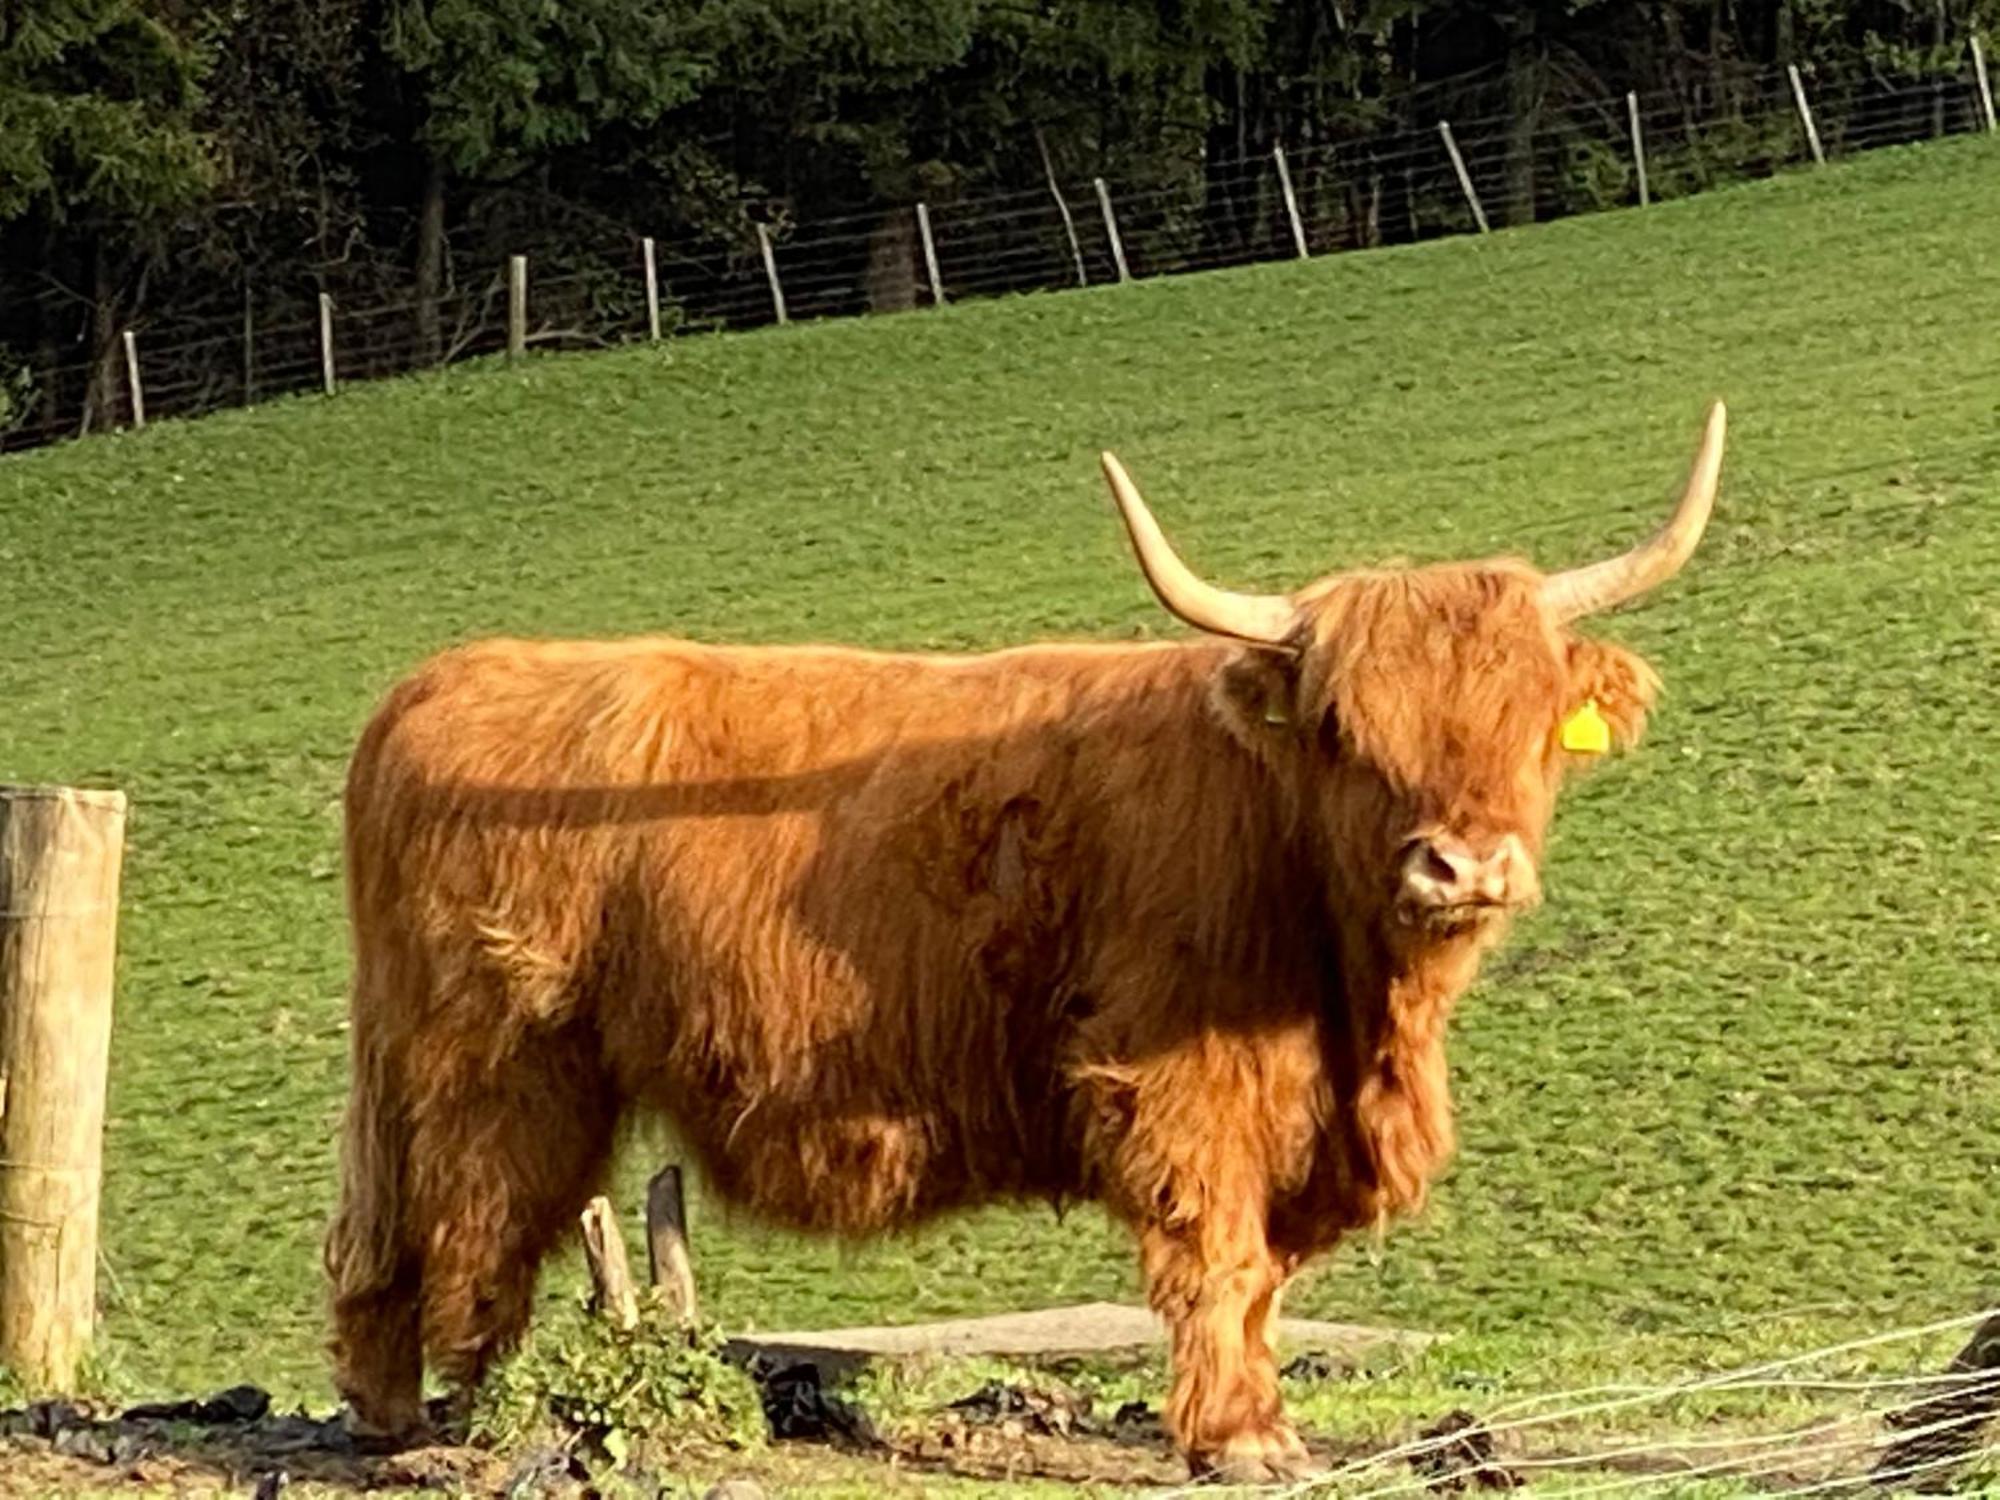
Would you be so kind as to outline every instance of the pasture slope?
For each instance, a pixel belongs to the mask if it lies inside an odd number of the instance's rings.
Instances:
[[[106,1185],[105,1345],[112,1378],[133,1390],[192,1390],[248,1378],[324,1403],[317,1240],[329,1201],[345,1055],[337,796],[346,752],[377,694],[424,653],[475,634],[672,632],[728,639],[971,648],[1054,634],[1118,637],[1171,631],[1129,559],[1095,471],[1099,446],[1119,451],[1188,555],[1218,579],[1272,587],[1358,561],[1520,552],[1555,566],[1620,547],[1664,514],[1712,394],[1731,401],[1733,437],[1717,524],[1686,576],[1645,607],[1596,627],[1651,654],[1668,684],[1649,744],[1575,788],[1558,822],[1546,908],[1522,926],[1462,1011],[1453,1051],[1464,1148],[1426,1219],[1345,1251],[1300,1284],[1287,1310],[1464,1332],[1407,1390],[1527,1389],[1695,1363],[1970,1310],[1993,1296],[2000,1050],[1992,1003],[2000,948],[2000,337],[2000,142],[1980,138],[1900,151],[1660,206],[1393,251],[419,377],[15,457],[0,465],[0,576],[6,579],[0,778],[115,781],[134,797]],[[697,1203],[698,1264],[709,1308],[733,1329],[968,1313],[1135,1292],[1128,1247],[1095,1213],[991,1212],[851,1253],[738,1224]],[[1389,1431],[1409,1406],[1391,1381],[1305,1408]]]

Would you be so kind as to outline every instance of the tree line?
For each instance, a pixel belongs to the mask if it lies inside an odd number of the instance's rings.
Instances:
[[[1564,192],[1593,192],[1588,154],[1557,161],[1534,145],[1568,106],[1639,90],[1712,115],[1787,63],[1844,78],[1932,77],[1962,58],[1968,34],[2000,28],[2000,0],[1501,0],[507,0],[0,0],[0,427],[65,401],[79,430],[116,414],[120,329],[190,327],[221,318],[304,319],[320,293],[398,306],[420,358],[448,354],[447,306],[459,283],[524,249],[570,268],[621,255],[632,233],[731,238],[849,215],[882,220],[854,273],[879,306],[910,296],[908,203],[943,203],[1094,175],[1138,185],[1200,184],[1214,162],[1380,136],[1458,114],[1505,121],[1500,221],[1532,219],[1557,174]],[[1378,184],[1351,205],[1357,244],[1391,237]],[[37,372],[83,370],[71,392]]]

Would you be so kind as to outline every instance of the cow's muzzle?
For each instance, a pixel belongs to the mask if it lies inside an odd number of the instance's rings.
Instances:
[[[1532,906],[1540,900],[1540,883],[1532,857],[1523,840],[1512,832],[1480,845],[1454,834],[1435,832],[1411,838],[1403,847],[1399,867],[1399,907],[1407,918],[1428,924],[1469,922]]]

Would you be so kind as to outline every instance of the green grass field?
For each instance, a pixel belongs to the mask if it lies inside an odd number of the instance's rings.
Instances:
[[[588,635],[663,630],[726,639],[974,648],[1053,634],[1119,637],[1172,631],[1129,559],[1095,471],[1099,446],[1118,450],[1189,557],[1224,581],[1274,587],[1355,562],[1519,552],[1556,566],[1622,547],[1665,515],[1712,395],[1730,400],[1733,441],[1718,519],[1689,573],[1644,608],[1596,627],[1649,653],[1668,683],[1648,745],[1575,788],[1558,819],[1546,908],[1522,926],[1462,1010],[1453,1053],[1464,1149],[1425,1219],[1340,1253],[1299,1285],[1290,1311],[1467,1332],[1474,1379],[1567,1382],[1577,1369],[1699,1365],[1732,1328],[1780,1328],[1790,1342],[1962,1312],[1994,1299],[2000,1148],[2000,690],[2000,141],[1955,141],[1640,210],[1364,255],[601,354],[466,368],[10,458],[0,465],[0,562],[7,636],[0,694],[0,779],[118,783],[133,795],[105,1203],[105,1349],[119,1383],[152,1392],[251,1379],[324,1403],[319,1256],[345,1066],[337,795],[347,751],[378,694],[433,648],[483,633]],[[1127,1245],[1096,1213],[989,1212],[851,1253],[738,1224],[697,1203],[697,1258],[709,1309],[734,1328],[913,1318],[1136,1293]]]

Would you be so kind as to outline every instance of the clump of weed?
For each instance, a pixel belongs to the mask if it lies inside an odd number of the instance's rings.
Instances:
[[[747,1374],[724,1359],[722,1335],[712,1327],[686,1328],[661,1306],[647,1302],[635,1327],[625,1330],[582,1307],[541,1323],[520,1352],[485,1383],[470,1418],[474,1441],[504,1449],[545,1442],[620,1466],[640,1450],[652,1457],[695,1451],[758,1449],[766,1442],[767,1428],[759,1393]]]

